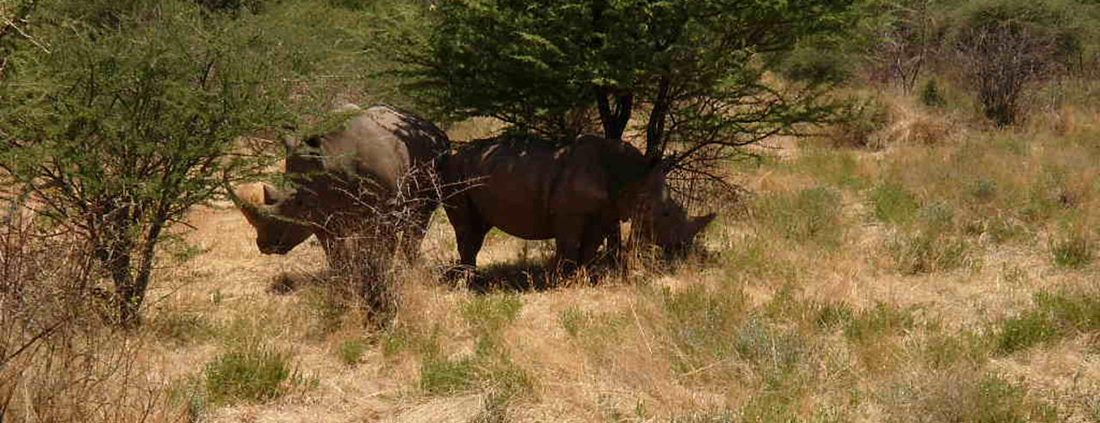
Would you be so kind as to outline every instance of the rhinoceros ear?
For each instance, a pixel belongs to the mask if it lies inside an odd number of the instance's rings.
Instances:
[[[277,203],[284,198],[283,194],[279,192],[276,188],[268,184],[264,183],[263,186],[263,204],[269,206],[273,205]]]
[[[689,240],[693,239],[716,218],[716,213],[711,213],[704,216],[694,217],[690,219],[688,231],[688,238]]]

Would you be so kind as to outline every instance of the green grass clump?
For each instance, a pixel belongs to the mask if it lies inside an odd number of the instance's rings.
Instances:
[[[896,393],[899,404],[890,410],[895,413],[889,421],[908,422],[976,422],[1005,423],[1050,422],[1058,421],[1056,410],[1052,405],[1029,396],[1025,384],[1012,382],[997,374],[983,374],[970,370],[937,372],[922,376],[917,383]]]
[[[344,364],[349,366],[357,364],[359,362],[366,351],[368,345],[361,339],[350,339],[342,342],[337,349],[337,355]]]
[[[519,296],[514,294],[494,294],[485,296],[479,296],[464,304],[461,309],[462,315],[475,330],[481,334],[495,334],[514,321],[522,307],[522,303]]]
[[[252,402],[265,402],[282,396],[298,378],[290,363],[290,355],[256,343],[234,346],[228,351],[218,356],[205,366],[206,392],[210,402],[216,404],[234,403],[239,401]]]
[[[450,360],[436,356],[429,356],[422,361],[420,371],[420,388],[427,392],[435,394],[451,394],[469,390],[476,383],[476,369],[472,359]]]
[[[668,328],[670,340],[675,347],[676,353],[673,358],[673,365],[679,372],[689,372],[727,356],[732,352],[734,346],[728,341],[739,332],[747,302],[742,292],[708,292],[702,285],[693,285],[680,292],[664,291],[662,298],[665,311],[668,318]]]
[[[777,194],[764,198],[758,206],[757,211],[764,224],[788,240],[806,243],[813,242],[828,245],[836,245],[842,240],[845,230],[841,214],[841,199],[838,193],[829,189],[820,187],[802,190],[794,193]]]
[[[818,180],[823,181],[839,188],[862,189],[867,183],[867,177],[860,173],[859,160],[854,152],[821,148],[814,149],[808,149],[802,154],[794,165],[793,171],[810,174]]]
[[[1078,233],[1054,240],[1050,246],[1053,263],[1059,267],[1072,268],[1081,268],[1087,266],[1094,260],[1095,254],[1095,243],[1089,238]]]
[[[1026,349],[1035,345],[1056,340],[1078,333],[1085,333],[1100,330],[1100,296],[1067,292],[1053,293],[1039,292],[1034,297],[1035,307],[1025,311],[1017,316],[1004,320],[996,336],[996,343],[1001,353],[1010,353]]]
[[[850,340],[857,342],[868,342],[884,336],[896,335],[914,326],[914,318],[910,310],[897,308],[881,303],[873,308],[854,314],[844,327],[844,335]]]
[[[939,231],[921,230],[914,234],[902,234],[895,238],[889,245],[889,250],[895,262],[896,267],[902,274],[913,275],[948,271],[956,269],[966,264],[971,254],[969,243],[964,239],[948,235]]]
[[[208,319],[197,313],[165,313],[156,316],[148,325],[158,338],[164,340],[170,340],[178,345],[187,345],[213,337],[216,331]]]
[[[505,395],[509,398],[530,392],[533,384],[525,370],[513,361],[503,339],[503,332],[517,317],[522,307],[520,299],[516,294],[495,294],[475,298],[461,306],[461,312],[475,336],[475,352],[471,355],[456,358],[444,356],[437,342],[433,341],[422,347],[420,389],[435,394],[452,394],[474,390],[496,395]]]
[[[900,184],[887,183],[876,186],[870,193],[870,199],[874,215],[879,220],[885,223],[902,224],[910,222],[916,215],[920,205],[916,197]]]

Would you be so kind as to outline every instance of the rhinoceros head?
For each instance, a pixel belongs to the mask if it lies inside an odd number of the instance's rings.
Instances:
[[[669,252],[681,251],[691,245],[697,235],[717,216],[713,213],[703,216],[689,217],[683,207],[671,198],[663,170],[659,169],[652,169],[642,184],[636,199],[632,227],[638,232],[642,239],[650,242]]]
[[[297,215],[293,202],[288,195],[268,184],[264,183],[262,189],[254,190],[238,189],[234,191],[232,197],[246,219],[256,231],[257,235],[256,242],[259,249],[263,254],[286,254],[313,234],[311,227],[307,225],[298,223],[287,217]]]

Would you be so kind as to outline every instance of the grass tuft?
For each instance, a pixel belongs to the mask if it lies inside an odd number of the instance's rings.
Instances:
[[[791,241],[829,245],[836,245],[842,240],[845,230],[841,214],[841,199],[838,193],[830,189],[818,187],[803,190],[793,193],[775,194],[764,198],[757,207],[757,211],[764,224],[783,237]]]
[[[910,222],[917,215],[920,205],[915,196],[900,184],[885,183],[875,187],[870,194],[870,200],[875,217],[882,222],[896,224],[904,224]]]
[[[350,366],[357,364],[365,353],[368,345],[361,339],[352,339],[341,342],[337,349],[337,354],[343,364]]]
[[[290,355],[256,343],[234,346],[228,351],[218,356],[205,367],[207,397],[212,404],[225,404],[239,402],[263,402],[278,398],[288,391],[290,385],[301,382],[290,364]]]

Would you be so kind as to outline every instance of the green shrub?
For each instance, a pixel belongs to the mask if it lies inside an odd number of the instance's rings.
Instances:
[[[815,242],[825,244],[838,244],[844,235],[844,228],[842,220],[840,195],[832,190],[818,187],[799,191],[794,193],[776,194],[763,198],[757,210],[767,226],[789,240],[801,242]]]
[[[890,113],[888,107],[875,97],[865,97],[852,100],[843,111],[843,119],[836,127],[832,139],[835,145],[862,148],[880,148],[883,146],[874,137],[878,132],[886,128],[890,121]]]
[[[1021,383],[1015,383],[997,374],[982,374],[975,370],[967,368],[953,368],[944,372],[932,372],[918,376],[915,382],[906,386],[899,386],[893,397],[894,406],[886,408],[892,415],[888,421],[907,422],[978,422],[1002,423],[1058,422],[1055,408],[1047,403],[1030,397],[1026,386]]]
[[[920,91],[920,100],[922,104],[931,107],[942,107],[946,105],[946,101],[943,96],[937,82],[937,78],[930,78],[925,82]]]
[[[277,398],[287,392],[288,385],[299,382],[298,378],[290,363],[290,355],[256,343],[251,343],[233,347],[207,364],[205,370],[207,395],[211,403],[218,404],[231,403],[239,401],[254,402],[263,402]]]
[[[907,223],[913,219],[920,208],[919,200],[902,185],[893,183],[884,183],[874,188],[870,195],[870,199],[875,217],[881,221],[888,223],[899,224]]]

